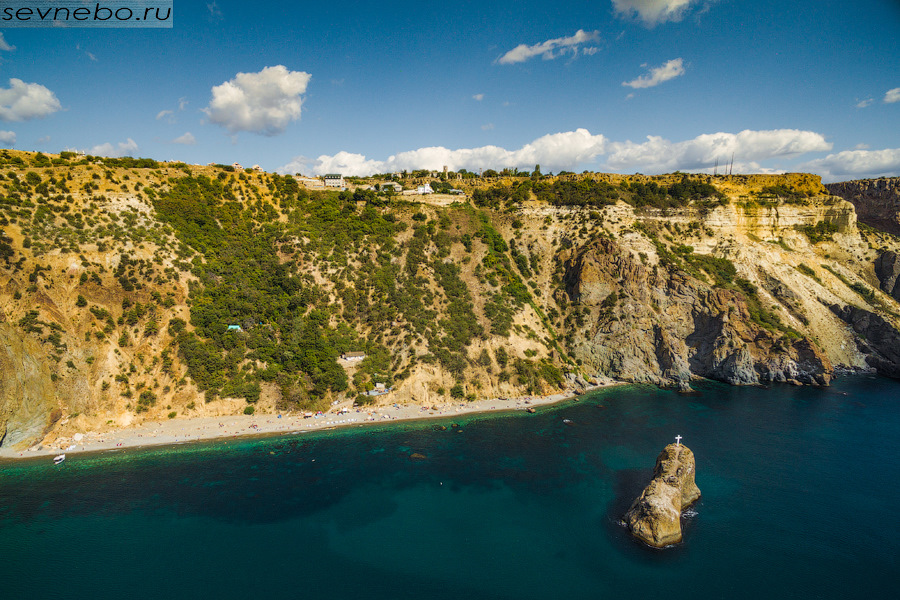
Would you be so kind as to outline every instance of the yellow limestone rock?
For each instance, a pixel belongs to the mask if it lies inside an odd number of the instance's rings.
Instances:
[[[665,447],[658,457],[651,482],[634,502],[626,514],[624,522],[633,535],[650,546],[661,548],[682,541],[681,511],[700,498],[700,492],[695,483],[695,460],[692,451],[681,443],[674,443]]]

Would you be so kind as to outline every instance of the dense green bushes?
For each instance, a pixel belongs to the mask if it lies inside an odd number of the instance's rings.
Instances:
[[[641,182],[624,182],[618,187],[606,182],[589,178],[567,179],[557,179],[551,183],[540,180],[528,180],[508,185],[499,184],[487,189],[478,189],[473,192],[473,200],[476,206],[498,209],[530,199],[532,192],[538,200],[557,206],[603,206],[615,204],[620,198],[636,207],[670,208],[684,206],[690,203],[703,201],[702,208],[708,208],[707,203],[723,203],[726,197],[711,184],[685,174],[680,181],[668,186],[653,181]]]
[[[171,224],[181,239],[204,257],[205,261],[194,261],[194,270],[201,284],[192,288],[191,322],[196,332],[186,333],[177,321],[170,322],[170,330],[178,334],[179,351],[199,389],[217,394],[240,396],[253,403],[260,395],[259,378],[270,380],[283,372],[308,393],[319,397],[330,391],[344,391],[347,387],[346,375],[336,362],[337,356],[348,348],[328,325],[329,314],[315,307],[321,295],[297,273],[295,264],[281,261],[273,251],[285,233],[278,223],[257,220],[248,208],[228,199],[234,195],[219,182],[201,176],[182,178],[174,182],[170,190],[159,194],[154,203],[160,218]],[[281,192],[285,203],[295,202],[294,189],[282,183]],[[251,365],[249,372],[242,369],[242,363]]]
[[[838,227],[835,223],[831,222],[820,221],[814,225],[808,225],[797,228],[807,236],[811,244],[817,244],[826,241],[832,241],[834,233],[838,232]]]

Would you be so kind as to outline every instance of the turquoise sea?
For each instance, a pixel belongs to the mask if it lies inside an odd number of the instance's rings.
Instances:
[[[0,584],[5,599],[248,598],[458,599],[504,598],[895,598],[900,567],[900,511],[894,486],[900,479],[900,382],[852,375],[823,390],[779,385],[764,390],[706,383],[691,397],[641,386],[607,390],[530,414],[519,412],[245,440],[72,456],[57,468],[48,459],[0,463]],[[695,453],[702,499],[686,517],[686,542],[664,550],[651,550],[632,540],[617,521],[649,479],[658,452],[678,433]]]

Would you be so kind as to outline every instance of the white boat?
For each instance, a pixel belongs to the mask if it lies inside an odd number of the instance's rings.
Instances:
[[[55,456],[53,462],[57,465],[61,463],[65,460],[66,456],[65,454],[62,454]]]

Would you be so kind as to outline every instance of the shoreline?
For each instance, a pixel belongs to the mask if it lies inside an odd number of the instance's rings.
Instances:
[[[88,432],[60,439],[39,449],[37,445],[21,450],[0,447],[0,462],[52,456],[65,453],[68,458],[77,454],[132,449],[206,441],[244,438],[265,435],[285,435],[339,428],[403,421],[445,418],[460,415],[518,410],[547,406],[573,399],[597,390],[627,385],[627,382],[611,382],[588,387],[578,393],[571,390],[545,396],[527,396],[515,398],[499,398],[434,406],[392,404],[375,407],[356,407],[337,412],[341,407],[333,407],[328,412],[311,417],[293,413],[201,417],[145,422],[139,426],[115,429],[104,432]]]

